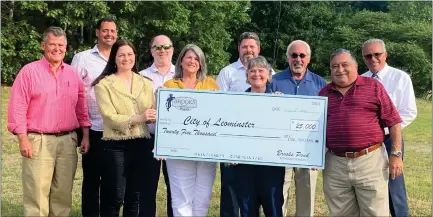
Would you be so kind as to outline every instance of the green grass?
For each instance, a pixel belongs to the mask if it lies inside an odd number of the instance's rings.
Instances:
[[[431,145],[432,139],[431,135],[432,131],[432,106],[431,102],[417,99],[418,111],[417,119],[404,131],[405,145],[405,178],[411,216],[431,216],[432,199],[431,195],[432,189],[432,178],[431,171],[432,159],[431,154],[432,149]],[[8,87],[2,87],[2,195],[2,201],[1,206],[2,216],[23,216],[21,180],[21,158],[19,153],[18,144],[15,136],[7,132],[6,117],[7,105],[10,92]],[[81,167],[81,160],[77,170],[73,191],[73,205],[72,216],[80,216],[82,172]],[[328,209],[322,191],[322,178],[320,173],[317,184],[315,202],[316,200],[315,216],[323,216],[328,215]],[[209,212],[209,216],[219,216],[220,178],[218,171],[213,190],[211,205]],[[166,198],[166,187],[161,176],[157,197],[157,216],[166,216],[165,208]],[[289,208],[290,215],[294,215],[295,202],[294,201],[294,188],[292,183],[290,197],[292,202]]]

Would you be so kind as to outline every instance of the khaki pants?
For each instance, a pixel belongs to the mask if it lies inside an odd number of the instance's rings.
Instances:
[[[283,208],[283,216],[288,216],[289,196],[290,187],[292,180],[292,171],[294,171],[295,185],[296,209],[295,216],[314,216],[314,205],[316,184],[318,173],[318,171],[314,171],[307,168],[299,168],[287,167],[285,174],[283,190],[284,201]]]
[[[328,151],[325,158],[325,168],[323,171],[323,189],[330,213],[330,216],[389,216],[388,187],[388,181],[389,177],[388,168],[388,158],[384,145],[382,147],[363,156],[354,159],[336,156]]]
[[[24,215],[27,216],[68,216],[71,210],[72,204],[72,192],[73,180],[75,175],[78,159],[76,147],[77,143],[77,134],[74,132],[67,135],[57,137],[53,135],[29,134],[28,136],[29,140],[32,144],[33,155],[31,159],[22,157],[22,177],[23,193]]]

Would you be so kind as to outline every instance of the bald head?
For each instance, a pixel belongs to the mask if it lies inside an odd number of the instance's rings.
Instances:
[[[171,44],[171,45],[173,44],[171,40],[168,36],[164,35],[158,35],[154,37],[153,37],[149,45],[151,49],[154,45],[167,44]]]
[[[172,58],[173,54],[173,44],[170,38],[165,35],[159,35],[154,37],[151,41],[150,46],[151,53],[154,59],[154,63],[158,66],[159,65],[167,65],[165,66],[171,65]]]

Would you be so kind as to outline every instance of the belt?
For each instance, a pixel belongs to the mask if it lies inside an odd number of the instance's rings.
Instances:
[[[358,152],[335,152],[331,150],[331,152],[335,155],[340,157],[353,158],[357,158],[364,155],[368,154],[368,153],[373,151],[381,147],[382,145],[382,143],[378,143],[369,147]]]
[[[27,133],[31,133],[45,135],[52,135],[58,137],[67,135],[72,133],[75,131],[67,131],[52,133],[44,133],[32,131],[28,131]]]

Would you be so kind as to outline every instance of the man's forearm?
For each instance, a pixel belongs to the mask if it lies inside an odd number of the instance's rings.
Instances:
[[[83,135],[83,138],[86,138],[84,137],[89,138],[89,127],[81,127]]]
[[[24,134],[17,134],[17,136],[20,142],[21,141],[22,141],[28,138],[26,133],[22,133]]]
[[[392,142],[392,146],[391,150],[394,151],[400,151],[402,150],[401,145],[402,147],[401,140],[402,142],[401,128],[401,124],[399,123],[389,128],[390,136]]]

